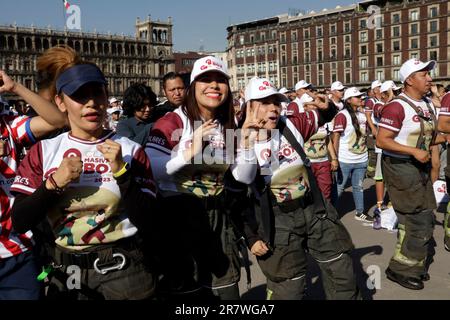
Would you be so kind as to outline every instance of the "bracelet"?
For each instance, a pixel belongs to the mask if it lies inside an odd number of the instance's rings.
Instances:
[[[338,161],[338,159],[337,158],[333,158],[333,159],[330,160],[332,161]]]
[[[128,171],[128,167],[129,167],[127,162],[125,162],[125,164],[123,166],[118,172],[114,173],[113,172],[113,177],[116,178],[118,178],[124,174]]]
[[[56,182],[53,177],[53,173],[50,175],[49,175],[48,179],[54,188],[54,190],[57,194],[61,194],[64,190],[58,186]]]

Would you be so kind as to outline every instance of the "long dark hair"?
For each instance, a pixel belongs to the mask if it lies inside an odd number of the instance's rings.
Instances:
[[[348,112],[350,115],[352,122],[352,124],[355,130],[357,137],[357,141],[361,138],[362,134],[357,116],[355,111],[352,106],[347,101],[344,102],[344,107]]]
[[[226,136],[226,129],[235,129],[234,114],[233,100],[229,83],[227,83],[228,89],[228,95],[225,101],[218,107],[215,118],[218,120],[223,127],[223,132],[225,138]],[[197,80],[195,80],[189,87],[187,91],[186,103],[182,107],[183,112],[185,113],[189,120],[192,127],[194,128],[194,121],[202,121],[200,111],[196,100],[195,93],[195,84]]]

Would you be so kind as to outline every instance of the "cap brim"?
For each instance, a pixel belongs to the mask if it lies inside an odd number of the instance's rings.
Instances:
[[[417,71],[429,71],[434,69],[436,65],[436,61],[432,60],[431,60],[424,64],[424,67]]]
[[[88,78],[81,80],[75,80],[66,85],[62,88],[61,87],[61,92],[69,96],[73,95],[77,91],[83,86],[89,83],[97,83],[105,85],[107,85],[106,81],[97,77],[93,78]]]
[[[211,69],[202,72],[195,76],[195,78],[191,79],[190,85],[194,81],[199,77],[207,73],[213,72],[217,72],[222,74],[229,80],[231,78],[230,75],[225,72],[221,70],[215,69]]]

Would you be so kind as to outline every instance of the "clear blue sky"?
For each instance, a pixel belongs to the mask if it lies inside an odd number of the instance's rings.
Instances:
[[[104,0],[69,0],[69,3],[79,5],[82,13],[81,21],[83,30],[87,31],[108,32],[120,34],[134,35],[134,27],[135,21],[138,16],[145,19],[149,13],[153,19],[167,20],[170,15],[173,19],[174,29],[174,49],[178,51],[197,50],[202,46],[208,51],[223,51],[226,47],[226,29],[229,25],[273,16],[280,14],[288,13],[289,9],[313,10],[317,11],[326,8],[333,8],[337,5],[345,6],[357,2],[350,0],[324,0],[319,1],[291,0],[215,0],[211,1],[201,0],[130,0],[126,1]],[[38,27],[45,27],[49,25],[57,29],[64,29],[65,21],[62,0],[14,0],[10,1],[1,1],[0,10],[0,24],[11,24],[15,22],[20,26],[29,26],[33,24]]]

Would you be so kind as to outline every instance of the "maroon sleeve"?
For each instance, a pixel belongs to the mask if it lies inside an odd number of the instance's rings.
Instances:
[[[153,127],[150,133],[148,144],[155,146],[159,146],[169,150],[170,151],[178,144],[182,134],[183,126],[182,120],[178,114],[174,112],[170,112],[156,122]]]
[[[383,108],[384,104],[382,103],[376,103],[373,107],[373,113],[376,118],[380,118],[380,110]]]
[[[318,128],[318,115],[317,111],[313,110],[314,111],[308,111],[303,113],[299,113],[291,115],[288,118],[292,123],[301,135],[306,142],[309,138],[317,132]]]
[[[384,107],[381,112],[381,120],[380,118],[379,126],[395,132],[399,132],[402,126],[402,124],[405,118],[404,107],[398,102],[391,102]]]
[[[43,180],[42,150],[41,141],[31,147],[30,151],[26,156],[21,162],[14,182],[10,190],[14,192],[23,193],[29,195],[33,193],[42,184]]]
[[[446,93],[441,101],[441,106],[439,115],[442,116],[440,115],[446,116],[450,116],[450,92]]]
[[[294,115],[298,116],[300,114],[299,112],[299,108],[297,103],[295,102],[291,102],[287,107],[288,114],[290,115]]]
[[[338,113],[335,118],[334,121],[333,132],[344,132],[346,128],[347,124],[347,120],[344,114],[342,113]]]
[[[149,159],[147,155],[141,146],[135,153],[132,160],[131,164],[131,168],[133,172],[135,178],[143,187],[148,189],[154,193],[156,191],[150,163]]]
[[[365,104],[365,106],[364,111],[367,112],[371,112],[373,111],[374,103],[372,99],[368,99]]]

